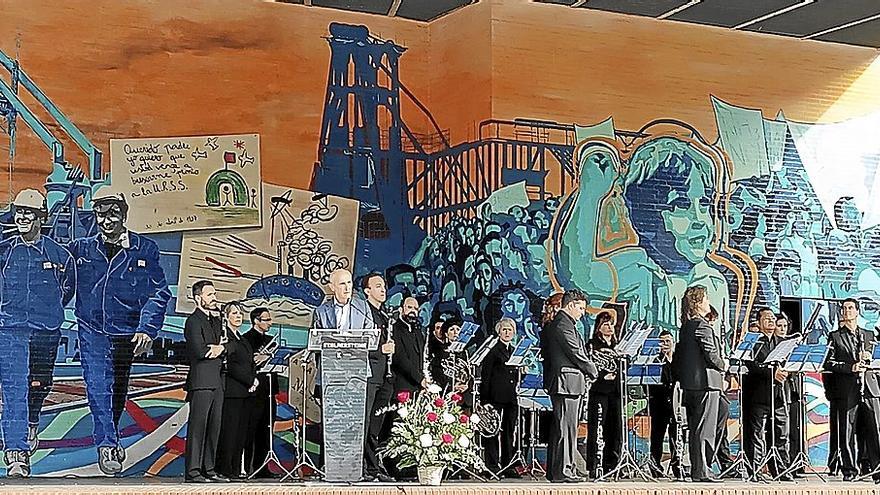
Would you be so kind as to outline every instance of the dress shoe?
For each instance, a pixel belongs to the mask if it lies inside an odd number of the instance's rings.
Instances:
[[[377,473],[376,477],[379,482],[388,483],[392,483],[396,480],[393,477],[386,473],[379,471],[381,472]]]
[[[211,480],[210,480],[199,474],[199,475],[185,477],[185,483],[209,483],[213,481]]]
[[[205,478],[210,480],[214,482],[224,482],[222,483],[230,482],[230,478],[224,476],[217,473],[206,473]]]
[[[720,483],[723,481],[716,478],[709,477],[706,477],[702,478],[694,479],[691,481],[702,483]]]
[[[791,482],[795,480],[794,479],[790,474],[786,474],[777,478],[777,481],[787,482]]]
[[[376,476],[372,474],[368,473],[363,473],[361,479],[362,482],[371,482],[376,480]]]
[[[506,469],[502,472],[500,473],[500,477],[505,478],[520,478],[521,476],[518,471],[514,468],[510,468]]]

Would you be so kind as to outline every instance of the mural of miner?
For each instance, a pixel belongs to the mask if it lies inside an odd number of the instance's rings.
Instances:
[[[98,466],[104,474],[112,475],[121,472],[126,453],[120,442],[118,426],[127,398],[130,371],[133,358],[148,351],[162,326],[167,305],[171,295],[159,259],[159,249],[153,241],[125,229],[128,205],[122,194],[105,191],[106,187],[96,192],[92,205],[100,232],[93,236],[76,240],[71,245],[71,251],[76,261],[78,278],[75,311],[79,332],[80,352],[88,402],[94,425],[93,436],[98,456]]]
[[[75,266],[71,254],[54,240],[40,234],[48,214],[45,197],[36,190],[24,189],[15,197],[12,207],[16,234],[0,243],[0,274],[2,281],[0,297],[0,383],[2,390],[3,412],[0,427],[4,441],[4,452],[8,478],[25,477],[30,476],[30,455],[34,449],[40,410],[51,385],[56,351],[61,335],[60,328],[64,320],[64,306],[73,298],[76,282]]]

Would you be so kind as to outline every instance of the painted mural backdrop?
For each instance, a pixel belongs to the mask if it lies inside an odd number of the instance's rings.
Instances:
[[[182,386],[186,371],[182,339],[186,284],[207,273],[225,280],[228,295],[249,300],[281,295],[296,302],[290,324],[275,329],[292,348],[303,344],[305,310],[318,304],[328,271],[317,260],[354,268],[358,275],[381,269],[389,280],[389,304],[415,295],[425,323],[455,313],[480,324],[484,334],[500,316],[513,317],[521,335],[541,337],[538,321],[544,298],[562,288],[579,287],[589,295],[593,309],[609,304],[622,306],[629,318],[676,331],[677,305],[685,286],[704,283],[722,314],[719,330],[732,345],[759,304],[778,308],[781,297],[834,298],[853,296],[863,302],[863,325],[876,329],[880,315],[880,214],[871,200],[878,177],[880,119],[875,116],[823,126],[791,122],[706,95],[706,112],[715,112],[716,129],[697,129],[673,115],[658,115],[639,129],[617,129],[612,118],[588,126],[537,120],[483,122],[478,140],[450,144],[439,129],[430,146],[401,119],[400,100],[417,98],[418,88],[406,89],[399,77],[406,72],[403,46],[375,37],[366,26],[329,25],[327,98],[313,104],[323,114],[310,193],[264,185],[261,193],[252,176],[206,184],[190,204],[261,210],[262,229],[256,233],[232,228],[261,217],[245,211],[215,232],[193,234],[172,227],[143,238],[155,243],[154,257],[131,267],[154,270],[153,311],[160,314],[150,338],[152,346],[124,368],[128,378],[125,402],[117,402],[112,430],[124,455],[120,475],[181,475],[187,411]],[[73,302],[80,287],[67,283],[61,318],[40,328],[57,336],[48,347],[32,333],[9,333],[0,343],[3,360],[3,417],[25,422],[33,476],[100,475],[96,429],[100,423],[86,394],[93,376],[83,372],[85,328]],[[52,170],[44,192],[51,198],[43,232],[57,243],[60,262],[51,265],[56,277],[75,275],[63,255],[99,235],[92,198],[105,188],[99,149],[44,95],[36,100],[57,120],[49,126],[29,110],[13,87],[36,94],[38,84],[4,54],[0,58],[10,78],[0,80],[0,111],[7,136],[33,131],[53,152]],[[820,380],[807,378],[811,456],[818,465],[825,460],[827,409]],[[277,431],[281,459],[292,460],[294,435],[302,420],[281,393]],[[4,302],[45,297],[3,258]],[[258,148],[233,145],[210,165],[225,177],[258,157]],[[90,157],[86,171],[69,163],[52,132],[63,133]],[[834,325],[835,308],[827,304],[809,338],[820,341]],[[18,219],[9,211],[3,217],[4,245],[19,245]],[[211,141],[201,137],[186,159],[201,160]],[[268,294],[265,289],[282,278],[300,288]],[[540,389],[540,368],[536,364],[522,386]],[[27,383],[28,392],[7,390],[7,382]],[[10,344],[30,349],[28,354],[10,353]],[[11,397],[29,396],[31,401],[7,402]]]

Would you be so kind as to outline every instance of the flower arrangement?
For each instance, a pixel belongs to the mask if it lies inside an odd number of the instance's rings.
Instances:
[[[396,410],[398,416],[394,422],[390,439],[381,452],[382,456],[397,459],[398,468],[419,467],[429,467],[446,468],[453,464],[484,470],[485,466],[475,443],[476,426],[481,421],[477,414],[468,415],[463,413],[460,404],[462,397],[456,393],[442,395],[440,387],[432,385],[427,389],[413,398],[409,392],[402,392],[397,395],[398,404],[391,406],[391,410]]]

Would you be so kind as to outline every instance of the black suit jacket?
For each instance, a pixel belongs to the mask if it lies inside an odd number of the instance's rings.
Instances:
[[[673,356],[673,371],[683,390],[723,390],[723,371],[724,363],[720,355],[720,347],[715,339],[712,327],[705,319],[698,317],[685,322],[680,331],[679,341]]]
[[[508,346],[499,341],[489,352],[482,363],[481,372],[480,397],[484,402],[507,405],[516,403],[517,397],[516,393],[518,374],[517,367],[504,365],[513,353],[513,345]]]
[[[233,398],[245,398],[254,394],[247,392],[253,384],[256,374],[256,367],[253,359],[254,353],[250,343],[241,336],[238,336],[229,331],[229,341],[226,347],[227,354],[224,397]]]
[[[824,366],[825,370],[831,373],[822,374],[828,400],[837,399],[846,399],[859,400],[861,385],[859,375],[852,372],[852,366],[858,361],[860,350],[871,351],[872,347],[876,340],[874,333],[859,327],[855,334],[842,327],[830,333],[828,338],[829,350]],[[880,389],[876,372],[865,373],[866,380],[865,395],[869,397],[880,397]]]
[[[656,355],[654,362],[663,364],[661,375],[660,384],[647,386],[649,407],[652,414],[672,414],[673,410],[673,397],[675,380],[673,376],[671,362],[666,361],[662,355]]]
[[[424,378],[423,363],[425,348],[425,337],[419,325],[415,324],[409,325],[401,319],[394,323],[393,333],[395,344],[395,351],[392,363],[392,373],[396,391],[417,391],[421,389],[421,383]]]
[[[598,373],[594,363],[587,357],[583,340],[577,330],[575,320],[563,311],[559,311],[556,317],[546,325],[541,334],[541,344],[544,372],[544,386],[548,394],[563,395],[583,395],[586,390],[586,383],[585,376],[592,380],[596,379]]]
[[[773,366],[763,363],[771,352],[782,339],[774,336],[768,337],[762,335],[758,340],[753,351],[752,360],[744,362],[749,372],[743,376],[743,399],[746,404],[770,405],[771,401],[770,396],[772,384],[773,389],[775,405],[780,406],[786,404],[789,398],[787,393],[788,389],[785,383],[780,384],[774,380],[774,371]]]
[[[219,344],[222,336],[222,329],[220,317],[210,317],[197,308],[185,321],[184,330],[184,337],[190,366],[187,377],[186,386],[187,390],[212,389],[222,387],[221,371],[223,359],[223,355],[216,358],[207,358],[208,346]]]
[[[379,344],[379,349],[371,351],[368,354],[371,373],[369,380],[371,382],[380,384],[384,382],[387,369],[387,355],[381,352],[381,346],[388,341],[388,319],[380,308],[376,308],[368,302],[367,304],[370,309],[376,328],[381,330]]]

